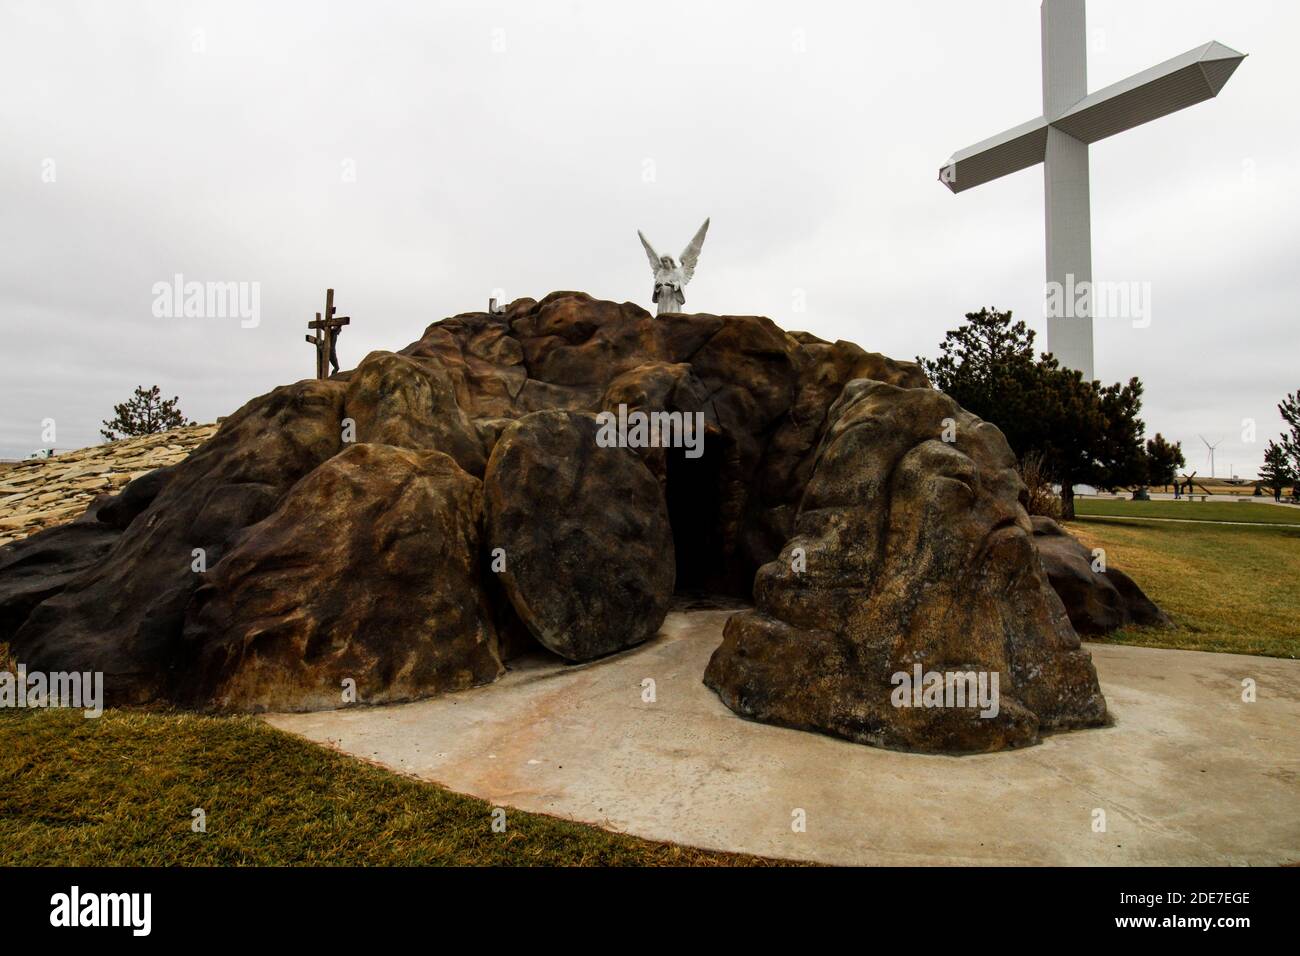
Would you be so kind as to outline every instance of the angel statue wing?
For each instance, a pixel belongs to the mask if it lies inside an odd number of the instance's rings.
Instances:
[[[689,282],[692,278],[711,219],[706,218],[704,222],[680,257],[681,268],[683,275],[683,284]]]
[[[638,235],[648,257],[652,270],[656,273],[662,268],[660,258],[642,232],[638,229]]]

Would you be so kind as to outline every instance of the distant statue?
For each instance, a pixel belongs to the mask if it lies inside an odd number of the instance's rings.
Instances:
[[[692,278],[709,224],[707,218],[681,256],[680,266],[669,256],[659,256],[639,229],[638,236],[648,256],[654,275],[655,283],[652,299],[657,305],[657,315],[679,312],[685,301],[684,288]]]
[[[341,334],[342,326],[332,329],[329,341],[329,355],[328,359],[333,373],[339,372],[339,363],[337,355],[337,338]]]

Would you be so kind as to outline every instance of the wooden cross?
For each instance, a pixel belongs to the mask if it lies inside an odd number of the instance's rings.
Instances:
[[[333,304],[334,289],[328,289],[324,314],[317,311],[315,320],[309,323],[308,327],[316,331],[304,338],[307,342],[316,346],[316,378],[321,379],[327,378],[330,373],[329,359],[339,330],[343,326],[350,324],[350,318],[346,316],[340,317],[335,316],[336,309]]]

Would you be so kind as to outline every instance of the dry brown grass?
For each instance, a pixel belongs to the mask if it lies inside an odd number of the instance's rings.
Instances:
[[[1062,513],[1062,504],[1043,468],[1042,456],[1035,452],[1030,452],[1016,465],[1020,476],[1028,491],[1028,499],[1026,507],[1030,515],[1046,516],[1058,520]]]
[[[1090,548],[1101,547],[1107,551],[1107,560],[1130,575],[1156,603],[1174,618],[1177,629],[1128,628],[1107,637],[1109,641],[1147,646],[1251,654],[1288,658],[1300,658],[1300,590],[1294,585],[1300,572],[1300,526],[1289,528],[1239,526],[1208,522],[1192,523],[1090,520],[1083,518],[1066,526]],[[1263,506],[1238,505],[1233,508],[1262,510]]]

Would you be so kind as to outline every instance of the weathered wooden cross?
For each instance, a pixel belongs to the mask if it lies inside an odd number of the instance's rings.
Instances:
[[[308,327],[316,332],[305,337],[307,342],[316,346],[316,377],[322,380],[330,375],[330,357],[334,352],[334,347],[338,332],[341,327],[350,324],[350,318],[346,316],[341,317],[335,316],[336,309],[333,304],[334,289],[327,289],[326,303],[324,313],[317,312],[315,320],[309,323]]]

